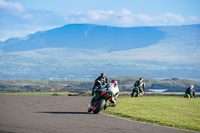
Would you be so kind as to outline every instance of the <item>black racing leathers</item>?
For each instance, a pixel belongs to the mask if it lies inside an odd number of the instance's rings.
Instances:
[[[135,82],[134,87],[132,91],[131,97],[140,97],[140,94],[143,95],[145,90],[145,84],[142,80],[142,82],[139,80]]]
[[[108,83],[107,77],[105,76],[99,76],[95,81],[92,91],[92,97],[94,94],[94,92],[99,86],[104,85]]]
[[[144,82],[140,82],[140,80],[137,80],[134,85],[134,89],[135,88],[139,87],[140,91],[143,92],[145,91],[145,83]]]
[[[192,88],[190,87],[186,89],[185,92],[185,96],[183,97],[194,98],[196,97],[195,92],[196,91]]]

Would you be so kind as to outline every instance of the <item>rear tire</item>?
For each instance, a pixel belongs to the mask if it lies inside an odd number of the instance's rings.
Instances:
[[[99,104],[97,106],[95,110],[93,110],[94,115],[95,114],[98,114],[104,107],[105,103],[105,99],[101,99]]]
[[[131,95],[131,97],[135,97],[134,94],[135,90],[133,88]]]
[[[133,97],[133,91],[131,94],[131,97]]]
[[[133,93],[133,97],[138,97],[138,93],[136,91]]]

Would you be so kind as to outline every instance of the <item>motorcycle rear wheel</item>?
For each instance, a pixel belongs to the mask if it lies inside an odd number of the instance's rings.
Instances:
[[[135,91],[133,94],[133,97],[140,97],[138,93],[138,92]]]

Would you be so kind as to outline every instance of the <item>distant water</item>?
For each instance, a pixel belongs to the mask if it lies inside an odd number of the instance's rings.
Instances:
[[[153,92],[160,92],[173,93],[186,93],[184,92],[165,92],[169,89],[148,89],[148,91]],[[200,92],[195,92],[196,94],[200,94]]]
[[[169,89],[147,89],[151,92],[164,92],[168,90]]]
[[[184,79],[194,81],[200,81],[200,78],[176,78],[179,79]],[[153,79],[160,80],[169,79],[173,79],[169,77],[165,77],[167,78],[151,78]]]

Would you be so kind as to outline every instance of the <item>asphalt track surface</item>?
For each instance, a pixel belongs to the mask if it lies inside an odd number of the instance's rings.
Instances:
[[[0,95],[0,133],[95,133],[100,133],[104,132],[111,133],[169,133],[188,133],[193,132],[172,128],[166,127],[145,123],[134,121],[124,119],[110,116],[103,113],[96,114],[88,113],[87,108],[91,97],[80,97],[50,96],[4,96]]]

